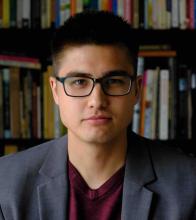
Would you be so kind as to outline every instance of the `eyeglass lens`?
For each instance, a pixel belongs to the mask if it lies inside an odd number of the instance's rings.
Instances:
[[[94,87],[96,82],[100,82],[103,90],[105,94],[110,95],[124,95],[128,93],[129,93],[131,85],[131,78],[127,76],[123,75],[119,75],[121,76],[111,76],[105,77],[95,80],[94,79],[89,77],[75,76],[71,76],[66,78],[64,82],[64,88],[67,95],[74,96],[85,96],[90,95]]]

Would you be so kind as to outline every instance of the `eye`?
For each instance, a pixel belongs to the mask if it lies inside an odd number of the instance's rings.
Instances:
[[[83,85],[87,83],[87,80],[85,79],[77,79],[73,81],[72,84],[79,85]]]
[[[125,83],[125,79],[122,77],[109,77],[111,78],[108,78],[105,80],[105,84],[110,85],[123,85]]]
[[[89,85],[90,84],[90,80],[88,78],[78,77],[70,77],[68,81],[67,82],[70,87],[85,87]]]

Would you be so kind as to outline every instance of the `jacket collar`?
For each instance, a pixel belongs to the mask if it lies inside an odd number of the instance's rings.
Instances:
[[[45,159],[39,172],[41,174],[50,178],[54,178],[64,174],[66,174],[67,156],[67,136],[64,136],[60,138],[52,141],[50,142],[50,146],[49,151]]]

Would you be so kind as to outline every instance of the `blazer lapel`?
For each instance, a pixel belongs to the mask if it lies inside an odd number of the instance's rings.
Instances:
[[[68,196],[67,163],[67,141],[66,137],[63,137],[54,142],[54,146],[51,146],[50,151],[47,156],[39,172],[41,177],[37,188],[38,198],[38,202],[40,219],[54,220],[58,219],[59,220],[65,220],[67,215]]]
[[[150,159],[148,149],[144,140],[138,140],[133,133],[132,137],[128,143],[128,151],[126,164],[123,190],[122,213],[122,220],[147,220],[150,212],[151,202],[152,202],[153,192],[152,192],[146,188],[147,184],[152,182],[156,179]]]
[[[40,219],[54,220],[58,219],[59,220],[66,220],[65,216],[67,216],[67,184],[65,180],[65,175],[62,175],[61,177],[55,178],[47,183],[42,185],[38,187],[38,199],[39,205]]]

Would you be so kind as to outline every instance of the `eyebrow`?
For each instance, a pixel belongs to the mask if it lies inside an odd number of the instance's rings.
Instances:
[[[105,72],[103,77],[108,76],[120,76],[118,75],[122,76],[125,76],[130,75],[130,76],[132,75],[127,72],[128,71],[122,70],[110,70],[112,71]]]
[[[65,77],[71,77],[69,76],[73,77],[71,76],[76,77],[80,77],[85,76],[92,77],[92,74],[83,72],[75,71],[70,71],[72,72],[68,72]]]
[[[133,75],[124,70],[120,70],[120,69],[118,70],[113,70],[102,73],[104,74],[100,77],[103,78],[101,77],[116,76],[124,76],[128,75],[131,76]],[[94,78],[96,77],[92,74],[94,73],[90,73],[75,71],[70,71],[72,72],[68,72],[65,77],[83,77],[87,76],[85,77],[90,77]]]

